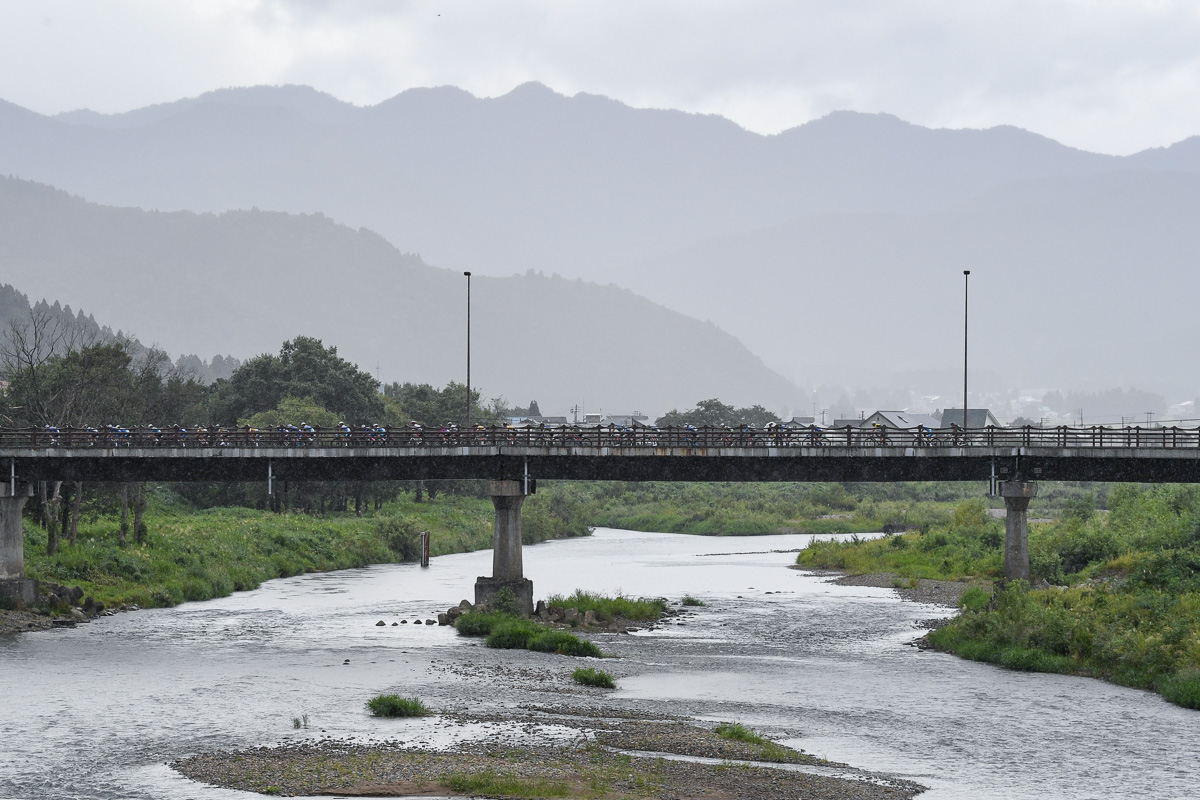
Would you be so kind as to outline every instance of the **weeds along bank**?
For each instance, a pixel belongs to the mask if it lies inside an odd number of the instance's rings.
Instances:
[[[395,492],[378,508],[358,517],[352,512],[275,514],[238,505],[240,494],[226,487],[151,485],[144,542],[121,544],[115,490],[98,485],[85,494],[76,543],[63,541],[59,553],[48,558],[45,530],[29,517],[25,525],[27,574],[38,579],[79,587],[106,606],[163,606],[227,595],[275,577],[417,559],[419,531],[430,530],[432,555],[491,548],[495,510],[479,484],[445,481],[432,501],[428,485],[424,494]],[[954,503],[977,491],[977,487],[945,483],[908,485],[612,483],[557,482],[544,484],[522,507],[523,537],[526,543],[586,534],[591,524],[651,531],[728,535],[803,531],[820,532],[878,531],[886,523],[930,528],[944,523],[954,512]]]
[[[555,491],[570,492],[592,509],[593,525],[633,530],[711,535],[753,535],[787,533],[852,533],[877,532],[890,526],[925,529],[946,523],[960,501],[981,496],[981,484],[942,482],[896,483],[649,483],[555,484]],[[1040,509],[1056,509],[1085,498],[1088,503],[1095,502],[1088,489],[1078,484],[1046,484],[1037,503]],[[993,498],[992,507],[1003,508],[1002,501]]]
[[[963,597],[963,613],[927,638],[934,647],[966,657],[1016,669],[1092,676],[1127,686],[1151,690],[1182,706],[1200,709],[1200,486],[1141,487],[1121,484],[1108,490],[1107,513],[1097,513],[1091,504],[1076,501],[1057,522],[1029,526],[1033,586],[1018,581],[990,596],[982,590],[968,590]],[[868,542],[818,543],[798,556],[799,565],[809,568],[830,568],[856,572],[893,572],[903,578],[1002,577],[1003,523],[988,519],[981,502],[961,503],[949,523],[922,533],[912,532]]]
[[[109,608],[130,605],[157,607],[224,596],[234,591],[252,589],[269,579],[307,573],[418,559],[420,531],[430,531],[433,556],[491,548],[495,513],[491,501],[485,497],[439,494],[435,502],[416,502],[406,495],[360,517],[351,512],[314,515],[299,513],[280,514],[242,507],[198,509],[182,500],[166,485],[151,488],[143,543],[136,543],[131,532],[121,546],[119,515],[100,510],[82,515],[75,544],[63,540],[57,554],[48,557],[46,530],[27,519],[24,526],[27,577],[79,587]],[[528,543],[588,534],[587,526],[570,502],[549,503],[534,495],[526,504],[523,519],[523,539]]]

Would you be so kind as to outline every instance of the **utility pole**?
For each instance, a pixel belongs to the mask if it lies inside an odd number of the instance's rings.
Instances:
[[[967,429],[968,389],[968,321],[969,299],[969,280],[970,270],[964,270],[964,367],[963,382],[964,386],[963,393],[963,430]]]
[[[470,331],[471,313],[470,307],[471,295],[471,271],[464,271],[464,275],[467,279],[466,320],[466,429],[469,433],[471,429],[471,378],[470,374],[471,362],[471,335]]]

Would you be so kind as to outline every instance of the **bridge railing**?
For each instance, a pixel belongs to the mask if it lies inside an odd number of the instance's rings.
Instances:
[[[1123,426],[1049,427],[924,428],[792,427],[667,427],[567,426],[453,428],[393,427],[274,428],[270,429],[212,427],[181,428],[133,427],[0,429],[0,449],[245,448],[390,448],[426,449],[471,446],[512,446],[572,448],[756,448],[801,447],[911,448],[1031,447],[1086,448],[1200,448],[1200,428]]]

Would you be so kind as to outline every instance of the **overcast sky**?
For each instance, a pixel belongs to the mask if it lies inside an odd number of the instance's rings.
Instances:
[[[1010,123],[1092,151],[1123,154],[1200,134],[1200,3],[1195,0],[680,0],[480,0],[110,0],[0,0],[0,97],[45,114],[85,107],[111,113],[236,85],[304,83],[356,104],[373,104],[412,87],[453,84],[481,96],[495,96],[533,79],[565,94],[590,91],[642,107],[666,107],[721,114],[752,130],[770,134],[838,110],[883,111],[932,127],[982,127]]]

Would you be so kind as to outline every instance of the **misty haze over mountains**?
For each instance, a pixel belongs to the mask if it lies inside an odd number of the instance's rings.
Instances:
[[[735,398],[736,383],[710,393],[734,402],[805,402],[812,385],[890,387],[941,398],[935,405],[960,405],[963,269],[971,269],[972,388],[1002,395],[1020,387],[1103,389],[1132,384],[1183,399],[1200,390],[1189,346],[1200,326],[1188,307],[1200,289],[1194,268],[1200,201],[1200,138],[1122,158],[1074,150],[1016,127],[973,131],[929,130],[886,116],[842,112],[774,136],[759,136],[718,117],[634,109],[600,96],[565,97],[530,83],[500,98],[480,99],[454,88],[410,90],[369,109],[352,106],[305,87],[233,89],[117,115],[81,111],[46,117],[0,102],[0,171],[65,189],[98,203],[166,210],[319,212],[349,226],[376,231],[400,249],[456,271],[444,272],[446,297],[422,311],[451,325],[460,317],[461,269],[504,276],[533,270],[614,283],[692,317],[713,320],[801,389],[773,389],[771,397]],[[378,284],[385,274],[428,292],[423,263],[350,231],[322,238],[322,247],[374,253],[354,279]],[[369,333],[352,343],[338,333],[360,321],[365,309],[301,311],[290,300],[259,311],[277,325],[288,317],[328,325],[327,340],[369,365]],[[247,336],[252,304],[237,298],[217,301],[224,282],[253,272],[251,258],[216,268],[193,254],[154,258],[183,270],[206,270],[215,301],[236,307],[240,316],[226,335]],[[120,258],[96,258],[108,271],[99,282],[187,278],[155,273],[134,241]],[[617,329],[631,323],[616,297],[575,299]],[[679,355],[654,338],[626,337],[620,349],[655,357]],[[506,313],[494,297],[493,320],[505,340],[522,337],[520,314]],[[318,281],[316,262],[290,278],[254,279],[255,292],[279,292],[278,282]],[[167,339],[173,314],[135,318],[141,335]],[[457,377],[458,352],[430,355],[429,368]],[[269,236],[258,243],[255,259],[287,264]],[[244,357],[279,343],[207,347]],[[478,302],[520,282],[479,283]],[[263,221],[248,215],[227,215],[218,219],[230,227]],[[37,295],[44,291],[15,274],[4,278]],[[160,229],[181,223],[170,215],[156,215]],[[101,313],[89,298],[60,297]],[[325,270],[338,256],[332,249],[318,260]],[[535,338],[540,348],[554,329],[544,327]],[[673,346],[700,351],[702,339]],[[126,273],[123,264],[142,261],[141,271]],[[700,398],[670,396],[678,407]],[[600,354],[619,346],[595,340]]]
[[[243,359],[264,352],[278,352],[281,343],[298,335],[315,336],[382,380],[444,383],[464,380],[466,282],[460,272],[430,267],[368,231],[354,231],[323,216],[240,210],[223,214],[163,213],[95,205],[45,186],[10,178],[0,178],[0,262],[31,296],[68,297],[105,321],[116,320],[143,340],[171,352],[232,353]],[[613,286],[529,274],[505,278],[474,277],[472,308],[472,383],[488,399],[502,394],[515,403],[533,400],[560,413],[578,402],[590,410],[658,412],[718,394],[742,405],[762,403],[777,407],[796,402],[797,390],[727,333]]]

